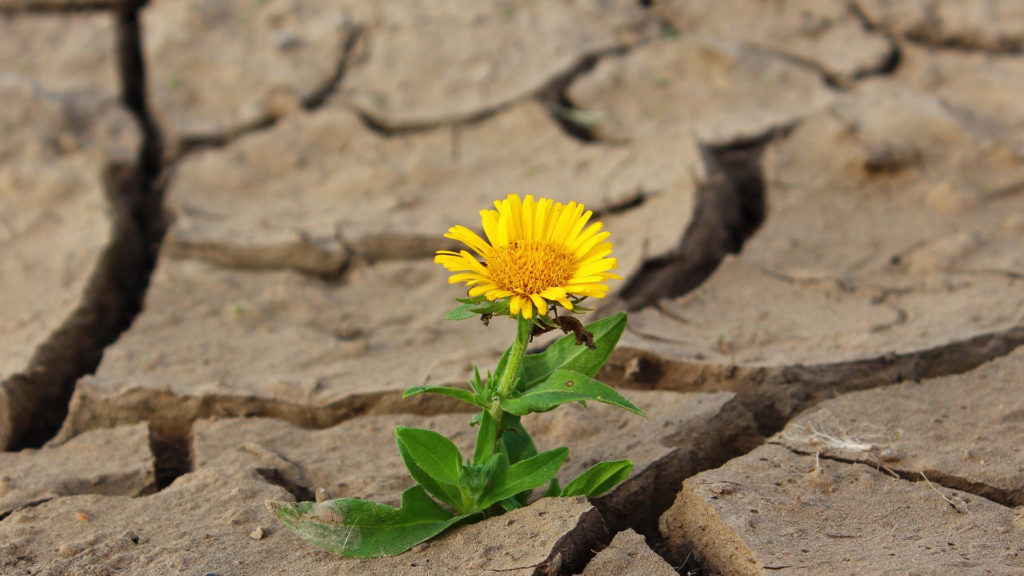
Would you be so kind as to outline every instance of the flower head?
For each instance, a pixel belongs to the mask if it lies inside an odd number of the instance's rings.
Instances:
[[[451,227],[445,237],[460,241],[475,252],[476,256],[465,250],[458,251],[438,250],[435,261],[454,273],[449,279],[450,283],[466,282],[471,297],[483,296],[492,301],[509,297],[509,312],[514,316],[521,313],[524,318],[531,318],[535,306],[539,315],[547,314],[548,302],[557,302],[570,311],[574,307],[570,296],[603,298],[608,290],[605,280],[621,278],[609,271],[617,267],[616,259],[608,257],[612,251],[612,243],[606,241],[610,234],[602,229],[602,222],[587,224],[592,215],[582,204],[571,202],[566,205],[544,198],[535,201],[531,194],[522,199],[516,194],[495,202],[496,210],[484,210],[480,212],[487,241],[463,225]]]

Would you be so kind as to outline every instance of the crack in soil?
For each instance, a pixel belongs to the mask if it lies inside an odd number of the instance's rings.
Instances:
[[[877,69],[861,71],[853,76],[852,80],[856,81],[875,76],[889,76],[895,74],[903,60],[903,54],[901,46],[896,36],[888,30],[875,26],[856,2],[851,2],[848,6],[849,13],[858,20],[864,30],[870,32],[876,32],[883,35],[889,46],[889,58],[883,62]]]
[[[585,143],[599,143],[603,141],[594,134],[595,120],[588,111],[579,108],[568,98],[568,90],[577,79],[593,70],[604,56],[621,56],[628,53],[632,47],[628,46],[619,46],[585,55],[579,59],[574,66],[549,81],[547,85],[538,90],[535,95],[566,135]]]
[[[25,372],[13,378],[7,391],[6,404],[12,413],[10,433],[5,447],[10,450],[40,446],[57,433],[68,413],[68,405],[78,379],[96,371],[105,348],[116,340],[130,325],[140,310],[164,230],[161,205],[163,189],[160,183],[162,140],[147,108],[136,5],[123,4],[110,14],[115,19],[117,53],[122,104],[132,113],[143,133],[143,141],[135,161],[130,164],[112,164],[104,167],[102,177],[104,191],[111,209],[112,240],[104,250],[84,292],[82,303],[62,325],[37,350]]]
[[[132,9],[142,5],[148,0],[78,0],[72,5],[68,5],[66,0],[8,0],[5,4],[0,6],[0,15],[4,15],[20,13],[64,13],[91,12],[104,12],[116,9]]]
[[[754,416],[761,434],[767,437],[782,429],[793,415],[839,393],[869,389],[906,381],[916,381],[966,372],[994,359],[1007,354],[1024,344],[1024,325],[1002,331],[978,335],[968,339],[922,350],[829,364],[774,366],[744,366],[702,363],[698,361],[668,360],[642,350],[619,346],[599,376],[602,381],[625,388],[671,390],[683,392],[698,391],[734,391],[746,409]]]
[[[749,46],[763,53],[772,57],[806,69],[820,76],[825,85],[837,91],[846,91],[859,81],[876,76],[884,76],[894,74],[902,60],[902,53],[898,42],[886,33],[885,38],[889,46],[889,52],[886,58],[876,67],[872,67],[857,71],[848,77],[829,72],[824,66],[810,59],[786,52],[776,48],[755,43],[745,43]]]
[[[930,13],[926,15],[924,20],[916,24],[914,28],[898,33],[889,30],[883,25],[873,22],[857,1],[852,1],[849,6],[851,13],[857,17],[868,30],[884,30],[893,42],[896,36],[900,36],[907,41],[928,48],[940,48],[956,50],[969,53],[1001,54],[1012,55],[1024,53],[1024,35],[1017,37],[1000,37],[994,45],[984,44],[963,35],[966,33],[949,33],[943,34],[942,30],[936,30],[935,26],[942,24]],[[929,5],[928,10],[932,11],[934,7]]]
[[[296,482],[278,469],[274,468],[256,468],[255,472],[267,482],[280,487],[288,492],[299,502],[316,500],[316,495],[313,490],[306,486]]]
[[[302,111],[311,112],[323,107],[331,95],[335,92],[358,55],[367,33],[362,25],[351,25],[345,29],[340,45],[336,68],[329,78],[324,81],[322,85],[300,100],[299,104]],[[239,138],[252,133],[273,128],[281,118],[283,114],[270,114],[251,123],[220,134],[199,137],[181,138],[168,162],[175,164],[187,155],[200,150],[226,147]],[[360,115],[365,124],[368,119]]]
[[[944,38],[934,38],[929,31],[909,31],[903,35],[905,40],[926,48],[939,48],[953,50],[968,53],[978,53],[994,55],[1019,55],[1024,53],[1024,38],[1002,38],[996,46],[980,45],[969,40],[955,35]]]
[[[567,97],[567,90],[577,78],[590,71],[605,57],[626,54],[635,46],[643,44],[639,42],[633,45],[613,47],[583,55],[568,69],[554,76],[542,86],[520,97],[455,118],[398,126],[390,126],[383,120],[365,111],[354,108],[348,108],[358,116],[366,128],[383,137],[391,137],[422,133],[444,128],[456,129],[481,123],[526,100],[535,99],[542,103],[558,126],[570,137],[586,143],[604,143],[594,135],[587,121],[588,112],[577,108]],[[453,159],[458,157],[457,145],[453,145]]]
[[[325,429],[357,417],[374,414],[394,414],[405,413],[427,416],[439,414],[468,412],[467,404],[443,396],[423,395],[403,400],[401,392],[370,393],[349,397],[321,406],[312,406],[280,400],[262,399],[240,396],[180,397],[169,392],[157,393],[141,391],[131,402],[122,397],[113,405],[94,399],[87,399],[88,405],[77,404],[55,440],[58,444],[92,428],[111,427],[147,421],[150,427],[150,442],[155,461],[157,487],[161,490],[171,484],[176,478],[193,470],[191,450],[191,429],[194,421],[205,418],[260,417],[278,419],[306,429]],[[73,415],[82,413],[90,414],[93,419],[85,427],[78,425]],[[104,419],[94,419],[97,414],[105,415]]]
[[[592,504],[600,511],[613,534],[630,528],[643,535],[655,550],[663,547],[663,539],[659,529],[659,520],[662,514],[670,508],[683,481],[704,471],[720,467],[730,460],[747,453],[762,444],[762,438],[752,426],[752,417],[735,397],[723,406],[715,420],[713,434],[707,434],[707,430],[680,431],[679,437],[697,439],[696,443],[680,442],[679,447],[646,467],[643,471],[609,494],[592,500]],[[624,498],[615,494],[620,490],[629,492],[638,498]],[[663,444],[672,440],[662,439]]]
[[[766,211],[765,182],[761,164],[761,160],[765,147],[774,139],[784,134],[785,130],[774,130],[756,139],[718,147],[704,147],[703,154],[709,177],[699,188],[692,222],[674,252],[661,258],[648,260],[634,276],[626,280],[620,297],[628,310],[635,310],[656,304],[658,300],[681,296],[700,286],[715,270],[727,254],[740,252],[744,243],[763,223]]]
[[[11,428],[5,448],[11,450],[40,446],[58,432],[68,412],[68,405],[78,378],[96,371],[104,350],[126,330],[139,312],[164,230],[161,204],[163,191],[159,181],[162,138],[151,119],[146,102],[144,70],[141,58],[136,4],[124,3],[110,14],[115,19],[117,54],[122,104],[133,114],[143,133],[143,142],[135,162],[129,165],[113,164],[104,167],[102,177],[104,191],[111,209],[112,240],[104,250],[84,292],[82,303],[62,325],[36,350],[25,373],[13,377],[7,392],[6,404],[12,413]]]
[[[623,56],[635,48],[646,44],[655,39],[643,38],[631,43],[626,43],[583,54],[568,69],[556,74],[542,86],[524,95],[490,107],[486,107],[464,116],[417,124],[405,124],[401,126],[389,126],[386,121],[362,110],[352,108],[367,128],[382,136],[396,136],[423,132],[445,127],[454,128],[475,124],[494,117],[503,111],[529,99],[535,99],[542,103],[553,119],[568,136],[586,143],[608,143],[594,136],[591,113],[578,107],[567,97],[569,87],[581,76],[593,70],[603,58]],[[644,20],[636,25],[640,28],[653,23],[665,32],[670,24],[654,11],[648,11]],[[641,2],[642,7],[648,8],[652,5]],[[670,30],[674,35],[679,32]],[[457,156],[457,151],[453,151],[453,155]]]
[[[54,499],[49,497],[44,497],[24,503],[15,509],[4,512],[0,512],[0,521],[2,521],[8,517],[11,513],[36,507]]]
[[[600,511],[593,509],[584,514],[575,528],[556,541],[548,558],[534,570],[533,576],[544,576],[564,574],[577,574],[581,573],[601,548],[607,547],[611,540],[611,536]]]
[[[163,211],[163,200],[165,188],[164,166],[162,160],[164,149],[164,139],[153,117],[148,102],[146,71],[141,39],[142,33],[138,18],[142,3],[121,5],[115,15],[117,23],[117,59],[122,102],[133,115],[143,131],[143,142],[137,162],[136,189],[130,192],[132,217],[138,226],[145,245],[145,267],[146,284],[141,286],[140,293],[144,293],[150,273],[155,265],[160,246],[166,227]]]

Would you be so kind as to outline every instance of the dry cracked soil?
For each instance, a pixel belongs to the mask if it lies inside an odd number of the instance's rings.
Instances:
[[[423,575],[1024,575],[1024,6],[1017,0],[699,0],[498,2],[332,0],[0,0],[0,446],[0,573],[5,575],[338,574]],[[509,192],[583,201],[611,229],[622,276],[594,314],[631,313],[626,333],[600,377],[648,411],[644,420],[600,406],[572,406],[524,420],[541,447],[572,446],[563,481],[597,460],[629,457],[637,464],[625,483],[598,499],[551,499],[453,531],[397,557],[375,560],[340,559],[304,543],[274,520],[262,501],[356,496],[393,504],[409,484],[391,434],[396,425],[437,428],[466,450],[474,440],[466,412],[448,401],[400,396],[412,384],[463,384],[475,363],[492,366],[510,338],[508,323],[446,322],[441,317],[459,292],[430,257],[451,244],[441,233]]]

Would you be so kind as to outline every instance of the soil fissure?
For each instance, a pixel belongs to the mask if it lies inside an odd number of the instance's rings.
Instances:
[[[635,310],[656,304],[658,300],[681,296],[700,286],[715,270],[727,254],[740,252],[744,243],[762,224],[766,215],[765,182],[761,162],[765,146],[785,131],[773,131],[759,138],[748,142],[740,142],[720,147],[706,147],[703,151],[709,177],[698,191],[693,221],[676,249],[669,255],[646,262],[638,273],[626,281],[621,296],[628,309]]]

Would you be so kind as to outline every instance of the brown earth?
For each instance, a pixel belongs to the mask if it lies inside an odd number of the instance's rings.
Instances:
[[[1024,574],[1024,355],[1024,238],[1024,9],[1011,0],[704,1],[418,2],[0,0],[0,445],[0,574],[321,574]],[[343,560],[305,544],[278,523],[262,502],[352,496],[393,503],[409,484],[392,437],[395,425],[438,428],[467,451],[474,439],[464,407],[432,397],[399,398],[409,385],[465,383],[474,363],[490,369],[511,337],[509,322],[442,321],[458,290],[431,259],[452,224],[476,225],[477,212],[510,192],[585,202],[610,229],[621,276],[594,316],[630,310],[626,334],[600,377],[648,411],[646,420],[603,406],[570,406],[524,419],[540,447],[571,446],[563,482],[597,460],[631,458],[636,466],[626,482],[595,501],[542,499],[510,514],[458,529],[390,560]]]

